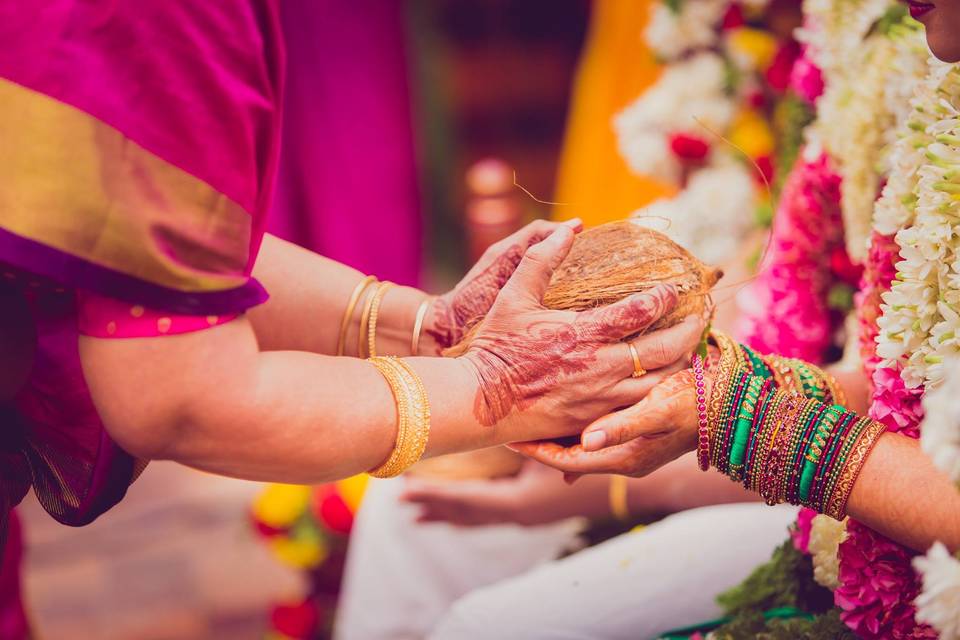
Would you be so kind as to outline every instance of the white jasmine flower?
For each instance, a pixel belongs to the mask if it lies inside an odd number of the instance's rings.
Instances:
[[[925,556],[919,556],[913,560],[914,568],[923,575],[923,590],[915,601],[917,608],[916,619],[933,627],[939,632],[941,640],[960,640],[960,561],[950,555],[943,543],[936,542]]]

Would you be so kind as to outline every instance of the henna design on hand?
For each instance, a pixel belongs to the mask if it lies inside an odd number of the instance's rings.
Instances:
[[[515,244],[510,247],[477,275],[448,294],[437,299],[431,311],[432,318],[426,331],[434,340],[438,348],[438,352],[457,344],[471,327],[487,314],[501,290],[521,262],[527,247],[521,244]]]
[[[485,326],[474,340],[466,357],[476,368],[481,382],[473,409],[478,421],[485,426],[493,426],[514,410],[524,411],[544,396],[554,391],[565,379],[586,371],[595,361],[597,351],[604,345],[617,342],[634,330],[641,330],[654,322],[676,304],[677,292],[671,287],[658,287],[627,302],[577,314],[570,312],[537,312],[543,314],[565,314],[572,318],[569,322],[554,320],[532,322],[520,331],[499,332],[495,328]]]

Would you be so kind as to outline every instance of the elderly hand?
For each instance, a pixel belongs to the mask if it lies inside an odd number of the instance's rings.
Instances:
[[[423,341],[424,349],[420,352],[426,355],[430,350],[436,355],[461,341],[469,329],[488,313],[501,289],[511,277],[529,247],[543,240],[562,224],[576,231],[582,229],[582,223],[578,218],[564,223],[536,220],[504,239],[490,246],[454,289],[439,297],[434,301],[424,325],[424,335],[429,339]]]
[[[528,442],[511,445],[512,448],[542,463],[564,471],[573,478],[582,474],[611,473],[637,477],[644,476],[697,447],[698,418],[693,372],[687,369],[672,375],[651,390],[643,400],[633,406],[601,418],[585,429],[581,437],[581,444],[567,448],[551,442]]]
[[[633,340],[642,367],[651,373],[638,378],[631,377],[635,369],[629,346],[621,341],[646,329],[676,305],[678,295],[672,286],[661,285],[607,306],[580,312],[548,310],[541,304],[552,275],[569,251],[574,239],[574,230],[561,224],[545,240],[530,247],[484,319],[480,323],[465,355],[458,359],[472,367],[480,384],[473,411],[479,423],[507,430],[507,436],[515,440],[530,440],[577,434],[591,422],[613,410],[635,403],[663,378],[681,368],[699,340],[705,323],[697,316],[668,329],[647,334]]]

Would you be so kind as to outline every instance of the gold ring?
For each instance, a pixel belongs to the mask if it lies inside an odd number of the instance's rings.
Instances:
[[[635,347],[632,343],[628,342],[627,344],[633,361],[634,370],[631,376],[634,378],[639,378],[647,374],[647,370],[642,365],[640,361],[639,355]]]

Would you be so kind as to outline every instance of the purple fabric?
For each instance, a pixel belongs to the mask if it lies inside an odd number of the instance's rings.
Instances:
[[[403,31],[403,3],[399,0],[283,0],[281,17],[287,50],[287,67],[283,142],[276,196],[267,229],[279,236],[378,277],[405,284],[415,284],[419,277],[422,237]]]
[[[110,125],[152,153],[204,181],[243,206],[252,216],[249,272],[260,241],[273,190],[279,145],[283,60],[277,0],[139,0],[130,3],[113,0],[0,0],[0,76],[73,106]],[[74,526],[89,523],[122,498],[140,466],[108,437],[91,398],[81,369],[75,291],[44,279],[59,270],[87,276],[98,293],[123,297],[126,287],[142,302],[144,293],[162,298],[165,291],[111,270],[92,270],[88,264],[46,246],[7,233],[0,235],[0,257],[20,268],[5,269],[0,282],[0,299],[5,303],[0,330],[14,336],[28,327],[34,335],[34,355],[27,382],[11,402],[0,404],[0,543],[5,533],[8,514],[32,485],[42,505],[59,521]],[[256,283],[220,294],[225,313],[264,295]],[[206,315],[216,308],[200,305]]]
[[[23,556],[23,547],[21,526],[16,513],[11,513],[7,545],[2,555],[2,563],[0,563],[0,638],[7,640],[20,640],[28,637],[28,626],[21,595],[21,567]]]
[[[270,163],[278,119],[279,85],[284,60],[275,0],[220,0],[212,3],[189,0],[139,0],[130,3],[113,0],[0,0],[0,76],[83,110],[115,128],[152,153],[203,180],[256,215],[261,196],[269,187]]]
[[[196,315],[223,315],[245,310],[266,301],[268,296],[262,285],[255,279],[251,278],[241,287],[222,291],[185,293],[141,280],[120,272],[89,262],[0,228],[0,254],[4,261],[35,274],[63,283],[68,282],[79,288],[97,291],[103,295],[132,303],[165,310],[175,314]]]

